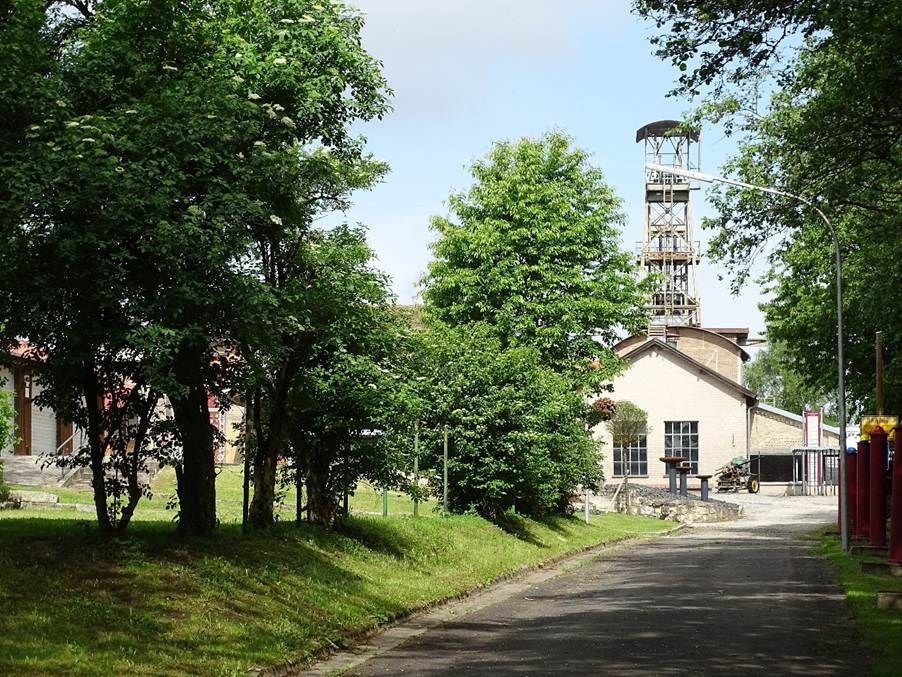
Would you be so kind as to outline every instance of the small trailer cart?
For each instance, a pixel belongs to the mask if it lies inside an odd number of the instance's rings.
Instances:
[[[734,457],[731,461],[720,468],[716,474],[716,488],[718,492],[738,492],[745,488],[750,493],[759,493],[760,483],[757,475],[750,472],[750,459],[742,457]]]

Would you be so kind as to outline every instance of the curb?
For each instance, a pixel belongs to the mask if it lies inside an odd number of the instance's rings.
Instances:
[[[371,658],[381,654],[416,636],[453,618],[458,618],[496,602],[493,596],[504,592],[504,588],[511,588],[509,596],[515,594],[520,586],[526,588],[562,575],[591,562],[599,555],[644,541],[654,540],[690,528],[689,524],[681,523],[669,529],[642,536],[631,536],[586,547],[508,572],[460,594],[444,598],[398,615],[382,625],[351,635],[347,638],[348,646],[323,655],[312,664],[305,661],[289,661],[261,669],[253,669],[247,672],[247,677],[286,677],[336,675],[359,666]]]

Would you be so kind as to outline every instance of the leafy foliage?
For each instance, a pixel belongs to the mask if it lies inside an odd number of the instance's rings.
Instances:
[[[584,151],[573,147],[569,138],[554,131],[539,139],[497,143],[486,157],[470,167],[475,184],[467,191],[449,197],[451,218],[433,217],[432,227],[440,236],[432,248],[437,259],[429,265],[424,294],[429,314],[452,326],[483,322],[492,327],[503,348],[529,346],[537,350],[544,364],[594,387],[623,367],[609,348],[617,339],[619,330],[635,331],[642,323],[646,289],[637,279],[629,255],[619,249],[620,202]],[[598,370],[584,367],[597,357]]]
[[[437,453],[441,428],[447,425],[455,446],[449,466],[450,502],[455,509],[471,508],[495,518],[508,508],[535,514],[568,508],[570,495],[601,480],[600,451],[587,429],[613,413],[613,403],[589,406],[587,394],[596,392],[625,365],[610,349],[621,330],[636,331],[643,322],[647,283],[638,281],[629,256],[618,248],[620,203],[584,151],[573,147],[569,138],[554,131],[538,139],[496,143],[488,155],[470,167],[474,182],[470,190],[450,195],[450,217],[433,217],[432,228],[440,234],[432,249],[436,257],[423,281],[428,330],[421,335],[426,363],[419,366],[428,389],[420,394],[429,453]]]
[[[768,347],[760,351],[754,360],[743,367],[743,382],[746,387],[755,392],[760,400],[790,412],[799,413],[807,409],[830,409],[835,403],[835,393],[816,389],[805,385],[805,379],[796,369],[785,345],[780,342],[772,342]]]
[[[292,335],[302,348],[291,363],[294,376],[285,396],[285,456],[298,468],[308,490],[308,509],[312,521],[328,524],[335,520],[341,496],[355,486],[359,477],[382,483],[394,476],[388,441],[403,411],[404,382],[398,370],[399,346],[404,346],[406,327],[393,306],[386,276],[372,267],[373,252],[366,243],[364,230],[343,226],[327,232],[312,232],[305,247],[305,270],[303,304],[296,307],[298,324]]]
[[[845,276],[845,298],[847,381],[852,411],[871,408],[874,379],[873,332],[883,329],[886,337],[886,405],[891,412],[902,406],[902,364],[899,360],[899,333],[893,331],[888,307],[902,283],[887,254],[900,247],[898,217],[902,192],[902,113],[898,104],[902,75],[896,65],[902,34],[902,7],[897,3],[844,2],[840,3],[755,2],[739,4],[722,0],[684,0],[666,4],[655,1],[636,3],[638,10],[669,30],[658,38],[661,55],[687,67],[682,82],[691,89],[711,85],[711,96],[698,115],[729,123],[740,140],[740,151],[723,169],[752,184],[771,186],[815,200],[838,230]],[[793,199],[732,188],[711,191],[719,216],[704,225],[718,230],[710,248],[728,265],[735,288],[746,282],[753,263],[768,246],[769,268],[763,279],[772,298],[764,307],[770,339],[781,342],[806,388],[829,393],[835,382],[835,275],[831,240],[823,222]],[[773,56],[783,60],[771,83],[775,91],[764,111],[759,110],[759,83],[768,76]],[[730,61],[737,66],[722,78],[718,75]],[[688,70],[693,54],[698,55],[697,68]]]
[[[867,29],[867,23],[874,20],[883,21],[870,0],[858,0],[825,3],[815,0],[634,0],[633,6],[636,13],[654,23],[657,29],[667,29],[650,39],[658,56],[671,62],[680,71],[679,86],[671,94],[696,94],[710,86],[718,97],[731,87],[758,80],[768,71],[785,62],[786,52],[807,41],[819,43],[835,35],[860,33]]]
[[[238,388],[266,383],[264,363],[283,373],[296,343],[297,310],[311,281],[304,256],[312,221],[325,211],[345,206],[350,190],[372,184],[385,168],[364,155],[363,142],[348,130],[353,122],[379,117],[387,110],[387,89],[378,63],[360,47],[361,15],[338,3],[276,0],[153,3],[131,0],[50,4],[21,0],[10,5],[1,26],[12,79],[4,103],[3,160],[0,164],[0,227],[8,245],[0,255],[9,279],[0,292],[0,314],[10,339],[26,335],[41,358],[46,401],[90,432],[91,450],[73,458],[89,460],[94,470],[98,518],[104,523],[105,447],[126,432],[132,436],[123,448],[138,447],[147,426],[124,427],[104,417],[112,410],[98,405],[105,394],[127,391],[148,398],[123,419],[130,421],[164,394],[174,412],[173,446],[179,473],[180,528],[187,533],[209,534],[215,527],[213,436],[207,408],[211,395],[225,401]],[[259,455],[274,462],[285,435],[274,429]],[[267,392],[269,411],[284,413],[283,383],[278,398]],[[261,495],[273,483],[261,482]]]
[[[631,401],[621,400],[616,403],[616,409],[614,415],[606,423],[614,444],[625,447],[637,441],[640,435],[651,432],[647,425],[648,416],[646,411]]]
[[[511,508],[526,514],[540,514],[566,509],[569,497],[581,485],[593,485],[600,480],[599,448],[586,430],[590,409],[584,397],[572,387],[572,381],[546,368],[537,349],[526,346],[504,348],[493,327],[478,324],[455,328],[436,324],[416,337],[416,358],[421,379],[416,382],[421,406],[421,467],[440,471],[444,427],[447,426],[451,447],[449,454],[449,507],[457,512],[471,509],[495,519]],[[439,496],[441,488],[440,474],[433,483]]]

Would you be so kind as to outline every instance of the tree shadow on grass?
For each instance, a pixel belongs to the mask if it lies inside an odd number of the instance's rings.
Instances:
[[[522,541],[541,548],[547,548],[550,546],[538,538],[530,528],[530,522],[521,516],[510,512],[506,512],[492,520],[494,524],[507,533]]]
[[[407,556],[414,546],[410,539],[389,520],[384,519],[348,518],[337,524],[335,529],[336,533],[356,541],[369,550],[389,555],[399,559]]]
[[[403,552],[408,543],[386,527],[358,527],[358,540],[371,554],[348,542],[348,535],[308,526],[280,525],[264,534],[241,534],[239,526],[226,525],[211,539],[180,539],[170,524],[135,523],[127,539],[106,540],[86,521],[63,519],[0,519],[0,589],[4,603],[0,621],[0,674],[91,674],[100,665],[106,674],[138,673],[159,675],[232,673],[311,655],[404,610],[401,603],[354,569],[364,559]]]

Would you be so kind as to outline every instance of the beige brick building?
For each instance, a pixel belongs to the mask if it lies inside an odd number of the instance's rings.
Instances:
[[[748,334],[747,329],[708,329],[691,326],[657,326],[653,334],[632,336],[615,345],[615,351],[629,362],[630,367],[612,382],[613,392],[604,394],[616,400],[629,400],[648,412],[647,432],[626,449],[615,446],[604,422],[594,429],[594,435],[605,444],[603,467],[607,481],[617,481],[626,474],[639,483],[662,486],[666,483],[665,466],[659,459],[666,455],[685,456],[693,466],[693,474],[712,474],[735,457],[769,457],[762,467],[762,481],[767,483],[769,467],[777,474],[772,481],[786,482],[785,473],[792,474],[792,450],[802,446],[802,416],[758,403],[756,394],[741,385],[742,365],[750,358],[742,345]],[[838,430],[824,425],[821,447],[838,447]]]

